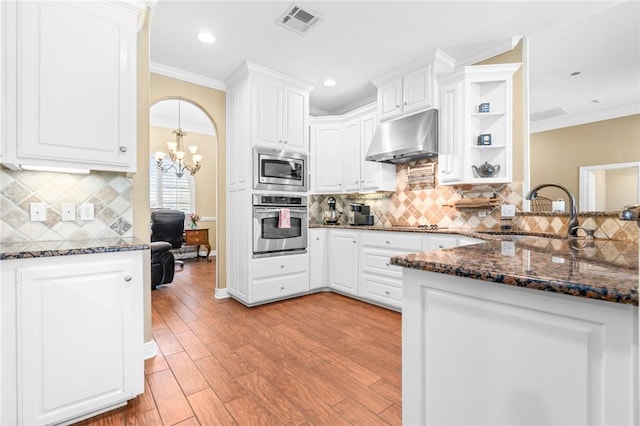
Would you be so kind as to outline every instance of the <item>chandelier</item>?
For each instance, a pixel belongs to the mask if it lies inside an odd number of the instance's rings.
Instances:
[[[175,142],[171,141],[167,142],[168,154],[171,162],[164,162],[166,155],[163,151],[158,151],[154,153],[157,167],[165,173],[172,169],[175,170],[176,176],[180,179],[184,174],[185,169],[193,176],[201,168],[202,155],[197,154],[198,146],[188,146],[192,159],[192,164],[186,163],[183,138],[188,134],[181,129],[181,118],[180,101],[178,101],[178,128],[172,132],[176,140]]]

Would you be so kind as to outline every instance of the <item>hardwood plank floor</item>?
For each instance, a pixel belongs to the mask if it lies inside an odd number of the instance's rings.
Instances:
[[[145,392],[126,406],[78,423],[91,426],[114,425],[184,425],[277,425],[282,424],[315,425],[401,425],[401,314],[331,293],[321,293],[250,308],[246,307],[232,299],[214,300],[215,262],[187,260],[183,271],[177,271],[173,283],[152,291],[152,333],[159,347],[158,356],[145,362]]]

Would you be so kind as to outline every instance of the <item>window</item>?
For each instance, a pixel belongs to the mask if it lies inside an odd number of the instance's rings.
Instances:
[[[170,169],[164,172],[157,168],[153,154],[150,158],[150,171],[149,175],[150,189],[150,208],[155,209],[163,208],[182,211],[188,214],[195,211],[195,183],[193,177],[187,172],[180,178],[177,177],[174,169]],[[167,155],[164,160],[164,164],[172,164],[170,159]]]

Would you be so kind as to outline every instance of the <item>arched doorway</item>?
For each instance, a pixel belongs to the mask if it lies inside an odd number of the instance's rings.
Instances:
[[[217,164],[218,138],[215,124],[209,115],[200,107],[188,99],[175,97],[159,100],[150,107],[150,120],[149,187],[150,209],[169,208],[184,211],[186,218],[185,229],[189,228],[192,215],[198,215],[197,229],[208,229],[209,242],[212,248],[211,256],[216,256],[217,252],[218,220],[218,207],[217,186],[218,175]],[[183,164],[170,159],[168,143],[177,143],[176,132],[179,128],[185,134],[182,138],[184,158]],[[195,247],[187,247],[178,253],[179,257],[187,258],[206,254],[201,246],[201,253],[195,253]],[[202,156],[199,169],[191,176],[196,156]],[[158,165],[157,158],[162,158],[162,170]],[[193,146],[197,147],[197,152],[190,152]],[[218,282],[216,267],[216,287]]]

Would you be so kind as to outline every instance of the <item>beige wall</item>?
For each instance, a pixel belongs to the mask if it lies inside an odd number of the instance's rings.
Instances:
[[[630,116],[532,134],[530,138],[531,178],[531,186],[543,183],[558,183],[564,185],[578,198],[579,194],[579,166],[585,166],[640,161],[640,115]],[[539,194],[549,197],[546,189]],[[555,194],[549,198],[556,198]]]
[[[525,167],[524,166],[526,145],[527,145],[525,130],[524,107],[528,101],[525,97],[525,93],[523,80],[524,70],[522,65],[514,74],[513,79],[513,122],[512,126],[513,156],[513,170],[512,181],[519,182],[524,180]],[[523,52],[523,43],[521,40],[516,47],[511,50],[478,63],[478,65],[500,64],[507,63],[524,63]]]
[[[134,236],[142,241],[150,241],[150,223],[149,200],[148,195],[138,196],[140,194],[148,194],[149,190],[148,171],[148,162],[143,154],[149,150],[149,38],[149,17],[148,13],[144,26],[138,33],[137,48],[137,164],[137,173],[133,175],[131,201],[133,213],[133,222]],[[143,267],[144,306],[144,342],[152,341],[151,327],[151,290],[150,267]],[[150,252],[146,250],[143,261],[145,265],[150,265]]]
[[[217,187],[217,137],[194,132],[188,132],[183,141],[185,148],[192,145],[198,146],[198,153],[204,156],[201,168],[194,176],[195,188],[195,212],[202,217],[216,217],[217,213],[217,204],[215,187]],[[157,151],[169,152],[166,145],[167,141],[175,141],[175,137],[172,133],[175,129],[151,126],[150,131],[150,154]],[[209,241],[212,247],[212,250],[216,250],[216,222],[203,221],[197,226],[201,229],[209,228]],[[187,160],[188,162],[191,154],[187,154]]]
[[[216,159],[217,183],[203,183],[203,187],[209,186],[211,193],[217,188],[217,253],[216,266],[218,275],[217,288],[226,288],[226,254],[224,249],[226,244],[226,104],[225,92],[152,73],[150,73],[150,93],[148,107],[163,99],[176,98],[191,102],[199,107],[207,114],[214,124],[218,138]],[[148,188],[143,197],[148,198]],[[205,158],[203,168],[207,167]],[[146,151],[150,153],[149,146]],[[149,160],[145,155],[144,159]]]

